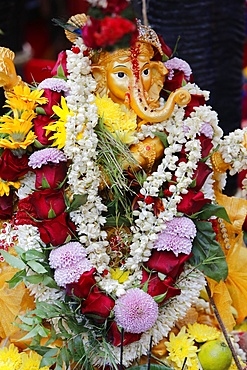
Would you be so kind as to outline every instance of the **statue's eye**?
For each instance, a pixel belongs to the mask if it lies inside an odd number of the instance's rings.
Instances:
[[[123,78],[125,75],[125,73],[123,72],[118,72],[117,75],[119,78]]]
[[[144,71],[143,69],[143,75],[148,76],[149,74],[149,70],[147,67]]]

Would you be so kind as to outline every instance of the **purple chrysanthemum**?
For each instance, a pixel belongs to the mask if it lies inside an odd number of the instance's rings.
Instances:
[[[150,295],[146,293],[142,290],[138,288],[132,288],[127,291],[125,295],[116,300],[114,310],[116,323],[123,328],[126,332],[132,333],[139,334],[148,330],[153,326],[157,319],[158,315],[158,305]]]
[[[159,234],[154,246],[158,250],[164,250],[171,251],[177,256],[179,253],[190,254],[192,247],[192,242],[196,235],[196,229],[195,225],[192,220],[187,217],[184,216],[180,217],[175,217],[170,221],[166,222],[166,229]]]
[[[49,263],[51,268],[69,268],[84,259],[85,259],[86,255],[86,251],[85,249],[80,243],[76,242],[71,242],[66,244],[51,251],[49,258]]]
[[[200,132],[201,133],[205,135],[207,137],[211,139],[213,138],[214,132],[213,128],[212,127],[209,123],[205,122],[202,125]]]
[[[63,161],[67,161],[67,159],[64,153],[58,149],[54,148],[46,148],[35,152],[29,157],[29,161],[28,164],[31,168],[35,169],[36,168],[40,168],[44,165],[50,163],[58,163]]]
[[[92,269],[92,265],[90,261],[86,258],[84,258],[80,260],[75,264],[68,267],[61,267],[56,269],[54,273],[54,279],[56,282],[58,286],[66,287],[67,284],[78,282],[78,281],[83,273]]]
[[[53,91],[59,92],[63,91],[66,93],[70,92],[69,91],[69,88],[67,83],[65,80],[58,78],[47,78],[41,82],[38,86],[39,91],[40,90],[45,89],[49,89]]]
[[[164,63],[169,72],[167,79],[171,81],[174,76],[174,70],[179,70],[184,72],[184,76],[187,82],[188,81],[189,81],[192,71],[188,63],[180,58],[175,57],[169,60]]]
[[[182,237],[177,235],[166,233],[162,233],[162,236],[160,233],[158,239],[156,242],[155,247],[159,252],[163,250],[172,251],[177,257],[179,253],[190,254],[192,247],[192,243],[190,239],[185,237]]]

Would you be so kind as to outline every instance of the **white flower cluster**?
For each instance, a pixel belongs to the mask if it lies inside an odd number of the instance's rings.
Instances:
[[[98,141],[94,128],[98,122],[97,108],[94,103],[94,91],[96,87],[96,82],[90,74],[90,59],[82,54],[86,48],[83,43],[82,39],[77,38],[76,46],[80,48],[81,53],[75,53],[67,49],[68,85],[70,89],[70,95],[66,97],[68,107],[74,112],[73,116],[69,116],[66,125],[66,144],[64,148],[65,153],[72,163],[68,172],[68,182],[72,194],[77,195],[87,194],[87,202],[76,211],[71,213],[71,219],[75,222],[80,242],[86,246],[92,264],[101,272],[108,267],[109,258],[106,253],[105,248],[108,243],[106,240],[106,233],[101,229],[106,220],[102,217],[102,212],[105,208],[98,194],[98,189],[100,181],[100,171],[95,161],[96,157],[96,149]]]
[[[247,128],[242,129],[238,129],[223,138],[221,142],[219,150],[225,163],[229,163],[231,167],[230,171],[230,175],[233,175],[247,168]]]

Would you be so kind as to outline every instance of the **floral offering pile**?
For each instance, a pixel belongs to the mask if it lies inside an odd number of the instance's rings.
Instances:
[[[100,11],[101,18],[92,18],[81,31],[70,49],[60,53],[50,77],[33,87],[21,82],[6,92],[5,113],[0,119],[0,164],[1,272],[7,276],[0,286],[6,292],[14,291],[12,302],[0,301],[0,306],[6,310],[5,320],[13,321],[18,314],[17,326],[8,325],[0,318],[0,333],[2,340],[7,336],[12,345],[0,353],[0,365],[5,355],[17,363],[19,367],[4,362],[1,369],[62,369],[128,368],[152,360],[165,369],[201,369],[198,356],[201,343],[223,337],[215,318],[205,324],[197,322],[200,312],[212,317],[208,300],[199,298],[207,285],[211,286],[212,294],[219,293],[224,307],[222,314],[226,327],[231,330],[236,323],[242,322],[247,314],[243,290],[247,283],[243,268],[247,258],[241,242],[242,225],[247,211],[237,220],[232,220],[227,202],[221,192],[226,180],[225,170],[234,174],[246,168],[246,131],[238,130],[223,139],[216,112],[206,104],[210,94],[200,89],[192,80],[191,69],[187,63],[169,54],[169,48],[164,44],[164,64],[169,72],[163,87],[162,105],[170,92],[182,87],[191,94],[191,102],[185,107],[176,105],[170,117],[162,122],[139,125],[135,112],[126,110],[106,96],[95,95],[96,82],[91,73],[91,49],[122,47],[138,36],[134,19],[126,17],[129,1],[90,1],[94,11]],[[164,153],[160,162],[152,172],[127,170],[121,163],[135,163],[130,150],[130,145],[158,136],[164,145]],[[18,341],[15,337],[18,329],[22,334],[21,342],[39,354],[37,358],[17,351]],[[235,342],[238,361],[244,366],[245,354]],[[185,321],[192,306],[195,316]],[[232,289],[237,275],[238,281],[236,292]],[[117,31],[111,32],[116,21],[118,25]],[[237,232],[233,227],[239,220]],[[233,359],[231,369],[237,368]],[[224,170],[220,169],[219,163],[224,164]],[[241,200],[246,210],[245,199]]]

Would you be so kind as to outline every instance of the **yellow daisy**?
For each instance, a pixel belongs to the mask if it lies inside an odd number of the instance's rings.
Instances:
[[[190,337],[191,337],[197,342],[201,343],[210,340],[218,339],[219,338],[221,334],[219,330],[217,328],[209,326],[210,325],[201,324],[196,322],[193,324],[188,324],[188,328],[187,331]]]
[[[54,140],[52,146],[57,146],[58,149],[62,149],[64,147],[66,139],[66,130],[65,125],[67,121],[67,118],[69,115],[72,116],[75,114],[67,107],[66,101],[64,97],[61,97],[61,107],[56,105],[55,104],[52,108],[54,112],[59,118],[57,121],[44,127],[46,129],[47,133],[51,132],[55,132],[54,133],[49,139],[50,140]]]
[[[186,328],[184,325],[180,331],[177,336],[172,332],[169,337],[169,342],[165,342],[166,347],[169,353],[167,359],[172,362],[172,365],[177,369],[181,369],[186,357],[186,363],[187,367],[192,367],[196,360],[197,356],[197,348],[194,344],[193,338],[190,338],[186,332]]]
[[[17,189],[20,188],[20,182],[4,181],[0,179],[0,196],[1,198],[4,194],[5,195],[9,196],[10,191],[10,187],[12,186]]]
[[[0,367],[1,369],[5,368],[2,366],[6,365],[8,366],[8,370],[18,370],[20,369],[21,361],[22,363],[21,357],[17,348],[13,344],[9,344],[11,345],[7,348],[7,347],[0,348]]]
[[[129,144],[133,143],[134,138],[134,134],[137,128],[137,117],[134,111],[127,109],[124,105],[120,105],[112,101],[109,97],[105,96],[102,97],[96,96],[95,101],[96,106],[97,104],[98,112],[99,116],[103,119],[104,124],[111,133],[120,140],[124,143]]]
[[[49,370],[49,367],[47,366],[40,368],[40,363],[42,359],[42,357],[38,354],[35,352],[32,351],[28,354],[24,352],[21,353],[22,364],[19,370]]]
[[[34,110],[37,105],[41,105],[47,103],[48,99],[44,97],[42,97],[43,91],[44,90],[32,90],[26,85],[22,85],[18,86],[15,86],[12,91],[6,93],[7,98],[6,103],[8,103],[4,106],[11,108],[23,109],[23,104],[25,105],[24,106],[28,107],[28,110]]]

